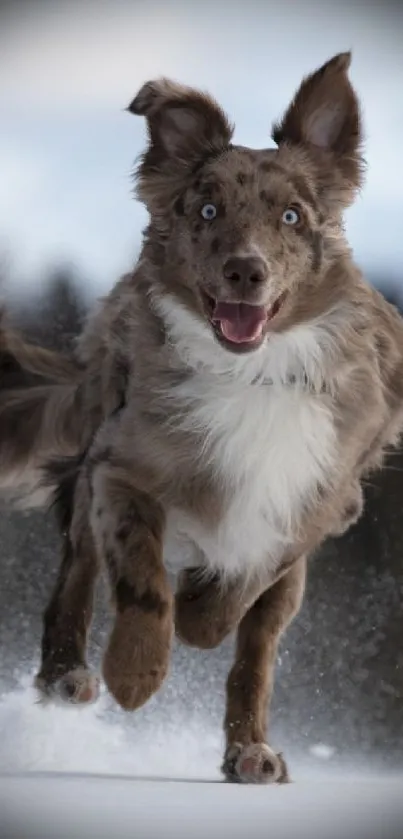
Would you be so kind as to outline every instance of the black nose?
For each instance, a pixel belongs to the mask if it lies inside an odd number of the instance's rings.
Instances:
[[[266,264],[262,258],[254,256],[247,256],[243,257],[237,256],[229,258],[224,265],[223,272],[226,279],[233,285],[248,287],[254,286],[263,283],[267,278],[268,273]]]

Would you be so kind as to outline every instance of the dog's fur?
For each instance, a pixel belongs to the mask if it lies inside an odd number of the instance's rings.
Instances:
[[[42,452],[47,452],[47,424],[51,426],[53,435],[55,431],[53,420],[53,404],[57,402],[59,413],[61,392],[76,393],[76,385],[80,377],[80,368],[77,361],[62,354],[25,341],[9,323],[6,311],[2,307],[0,315],[0,438],[4,442],[0,447],[1,488],[8,491],[9,497],[13,497],[15,490],[24,498],[23,505],[28,499],[31,504],[43,502],[46,494],[37,487],[40,476],[36,471],[36,463],[43,464]],[[68,423],[67,417],[61,436],[64,442],[66,436],[65,429]]]
[[[174,628],[184,643],[211,649],[237,627],[236,658],[227,683],[225,776],[243,782],[285,781],[288,777],[285,761],[267,746],[266,720],[279,638],[302,604],[306,558],[328,534],[342,533],[362,511],[361,479],[381,463],[386,446],[396,443],[403,425],[403,322],[395,309],[366,284],[354,262],[343,232],[343,211],[352,203],[363,181],[362,132],[359,105],[348,77],[351,54],[339,54],[305,80],[281,122],[273,128],[276,149],[253,150],[232,144],[233,128],[211,97],[163,79],[145,84],[128,109],[147,120],[148,145],[136,172],[137,194],[151,217],[136,270],[121,280],[92,316],[81,337],[73,380],[42,388],[0,393],[0,442],[4,482],[24,465],[24,482],[50,459],[44,483],[57,489],[65,556],[58,583],[45,617],[42,664],[37,683],[45,692],[58,691],[76,702],[95,698],[97,686],[86,665],[85,649],[95,578],[102,563],[108,571],[117,616],[102,667],[106,685],[124,709],[139,708],[159,687],[168,670]],[[167,579],[167,563],[180,574],[175,599]],[[28,414],[29,432],[22,439],[21,418]]]

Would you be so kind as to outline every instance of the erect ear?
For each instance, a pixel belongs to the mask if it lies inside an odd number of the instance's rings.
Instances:
[[[155,169],[166,163],[184,164],[192,164],[205,157],[207,153],[218,152],[226,147],[231,141],[233,129],[224,112],[214,100],[206,94],[181,85],[164,78],[145,83],[127,109],[131,113],[146,117],[149,137],[149,147],[143,160],[143,164]]]
[[[358,100],[348,77],[348,72],[351,62],[351,52],[336,55],[315,72],[304,79],[282,120],[273,126],[272,137],[279,146],[284,143],[303,145],[330,153],[340,173],[354,190],[362,184],[363,162],[360,152],[362,133],[360,110]]]

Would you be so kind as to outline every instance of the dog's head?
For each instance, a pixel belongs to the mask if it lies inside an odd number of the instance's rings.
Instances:
[[[339,54],[303,81],[283,119],[272,128],[276,149],[254,150],[232,144],[233,127],[220,107],[209,96],[163,79],[145,83],[129,107],[131,113],[146,116],[149,142],[137,171],[137,194],[150,211],[152,236],[163,254],[162,282],[166,290],[203,320],[217,340],[228,349],[241,353],[259,348],[272,331],[283,331],[292,321],[304,319],[303,311],[320,311],[321,283],[342,239],[341,220],[344,209],[351,204],[362,182],[363,162],[360,154],[361,126],[358,102],[348,77],[351,55]]]

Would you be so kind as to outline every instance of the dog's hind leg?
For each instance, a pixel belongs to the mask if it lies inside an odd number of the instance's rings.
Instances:
[[[89,522],[90,498],[86,475],[84,471],[78,475],[77,485],[74,481],[66,481],[57,503],[63,540],[63,556],[55,588],[44,616],[44,627],[42,639],[42,656],[41,665],[35,683],[44,696],[59,698],[72,703],[93,702],[99,695],[99,679],[88,668],[86,660],[86,650],[87,636],[92,616],[94,589],[99,570],[98,558]]]

